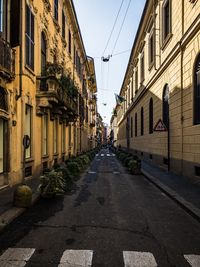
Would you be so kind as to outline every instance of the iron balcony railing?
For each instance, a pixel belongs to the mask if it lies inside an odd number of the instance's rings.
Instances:
[[[14,75],[15,71],[15,50],[11,48],[10,44],[6,41],[0,37],[0,69],[7,72],[12,75]]]

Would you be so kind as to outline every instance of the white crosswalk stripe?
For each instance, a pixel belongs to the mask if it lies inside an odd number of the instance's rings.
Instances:
[[[36,249],[30,248],[8,248],[0,257],[0,266],[3,267],[24,267],[33,254],[35,250]]]
[[[184,255],[184,257],[187,261],[192,267],[200,267],[200,255]]]
[[[89,250],[65,250],[63,254],[59,264],[58,267],[75,267],[79,266],[80,267],[91,267],[92,265],[92,263],[93,251]]]
[[[0,267],[24,267],[30,259],[34,253],[36,249],[34,248],[8,248],[0,257]],[[58,267],[92,267],[93,254],[93,250],[65,250],[63,253],[59,263],[58,262]],[[158,266],[153,254],[149,252],[127,251],[123,251],[124,267],[156,267]],[[200,267],[200,255],[189,254],[191,255],[184,255],[185,260],[189,263],[191,267]]]
[[[146,252],[127,251],[124,251],[123,254],[124,261],[125,267],[157,267],[157,264],[155,259],[152,253]]]

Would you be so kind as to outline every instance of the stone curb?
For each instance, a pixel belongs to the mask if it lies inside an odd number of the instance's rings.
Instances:
[[[200,222],[200,210],[191,203],[187,201],[176,192],[161,182],[155,177],[143,169],[141,169],[142,174],[152,183],[177,203],[186,211],[196,219]]]
[[[0,232],[16,218],[26,211],[29,208],[23,208],[13,207],[11,208],[0,215]],[[32,197],[32,201],[31,206],[33,205],[39,200],[40,196],[39,194],[35,193]]]

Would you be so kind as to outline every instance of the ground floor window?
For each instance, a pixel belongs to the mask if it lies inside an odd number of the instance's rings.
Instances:
[[[56,118],[53,122],[53,151],[55,155],[57,152],[57,141],[58,133],[57,124],[57,120]]]
[[[65,124],[62,124],[62,152],[65,152],[66,148],[66,128]]]
[[[30,139],[30,145],[26,150],[26,159],[31,158],[31,153],[32,139],[31,141],[32,137],[32,108],[31,106],[26,104],[25,111],[25,135],[28,135]]]

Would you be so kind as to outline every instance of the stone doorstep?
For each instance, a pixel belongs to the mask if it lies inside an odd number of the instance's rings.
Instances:
[[[4,185],[0,186],[0,191],[5,189],[9,187],[9,185]]]

